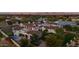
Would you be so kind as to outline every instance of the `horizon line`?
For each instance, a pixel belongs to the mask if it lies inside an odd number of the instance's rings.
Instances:
[[[79,12],[0,12],[0,15],[75,15],[73,16],[78,15],[79,15]]]

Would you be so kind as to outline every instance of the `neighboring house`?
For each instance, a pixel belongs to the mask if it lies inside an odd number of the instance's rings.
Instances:
[[[21,34],[25,36],[27,36],[28,39],[30,39],[31,35],[32,37],[31,33],[36,32],[38,34],[38,33],[41,29],[43,32],[46,28],[48,31],[49,32],[55,33],[54,28],[56,27],[54,25],[45,21],[44,23],[40,23],[36,22],[23,24],[24,23],[15,24],[12,29],[15,36],[16,34],[17,37],[21,37],[19,35]],[[42,35],[40,34],[38,35],[40,36]],[[28,35],[28,33],[29,33],[29,34]]]
[[[16,16],[15,19],[17,20],[21,20],[23,18]]]
[[[58,20],[60,21],[55,21],[54,24],[55,24],[59,27],[62,27],[66,25],[75,26],[77,25],[76,22],[68,21],[62,21]]]
[[[32,35],[27,33],[27,32],[32,30],[31,27],[31,26],[26,27],[26,25],[21,24],[19,25],[14,25],[12,29],[14,34],[15,39],[14,37],[14,39],[17,41],[19,41],[21,39],[20,34],[24,35],[23,36],[23,37],[27,36],[27,39],[30,39],[30,35],[31,37]]]
[[[56,33],[54,29],[48,29],[48,32],[52,33]]]
[[[10,38],[3,38],[0,42],[0,47],[17,47],[11,40]]]
[[[47,26],[46,29],[47,29],[49,33],[56,33],[55,30],[56,27],[51,26]]]

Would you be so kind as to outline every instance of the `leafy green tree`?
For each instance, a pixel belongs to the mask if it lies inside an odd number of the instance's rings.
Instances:
[[[45,41],[47,46],[53,47],[52,46],[56,47],[59,46],[63,46],[64,38],[64,30],[61,28],[59,28],[55,30],[57,32],[55,33],[49,33],[48,30],[44,30],[42,33],[42,38],[41,39]],[[62,34],[63,34],[63,35],[62,36]]]
[[[68,16],[67,21],[71,21],[73,20],[69,17]]]
[[[56,30],[55,28],[56,34],[57,34],[61,35],[65,33],[64,32],[63,28],[57,28]]]
[[[4,16],[0,16],[0,22],[5,20],[6,17]]]
[[[35,15],[33,16],[34,15],[30,16],[26,19],[28,19],[28,21],[33,22],[33,21],[37,21],[41,16],[38,15],[38,16]]]
[[[31,38],[31,44],[36,45],[34,46],[38,46],[40,43],[40,39],[37,34],[33,34]]]
[[[48,33],[48,30],[47,29],[42,32],[42,36],[41,39],[44,40],[44,35],[45,37]]]
[[[54,16],[46,16],[47,20],[51,22],[56,20]]]
[[[55,34],[51,33],[50,33],[46,35],[45,38],[46,45],[49,47],[55,47],[62,46],[63,42],[64,41]]]
[[[64,40],[64,32],[63,28],[58,28],[56,29],[55,29],[57,37],[63,40]]]
[[[62,27],[68,31],[72,31],[72,26],[68,25],[66,25]]]
[[[66,33],[64,36],[64,44],[63,44],[65,47],[65,44],[70,42],[70,40],[74,40],[75,34],[70,33]]]
[[[28,43],[29,43],[27,39],[21,39],[20,42],[21,47],[28,47],[29,46]]]
[[[72,26],[72,31],[77,32],[79,32],[79,27],[75,26],[73,28]]]

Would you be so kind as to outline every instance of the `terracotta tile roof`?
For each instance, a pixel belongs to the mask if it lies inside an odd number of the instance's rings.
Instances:
[[[9,46],[16,47],[10,39],[11,38],[6,38],[0,42],[1,45],[3,46],[7,45],[5,46]]]

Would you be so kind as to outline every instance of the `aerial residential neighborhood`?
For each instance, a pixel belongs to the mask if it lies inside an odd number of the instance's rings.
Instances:
[[[1,15],[0,18],[0,47],[79,47],[79,16],[77,15],[78,16],[70,15]]]

